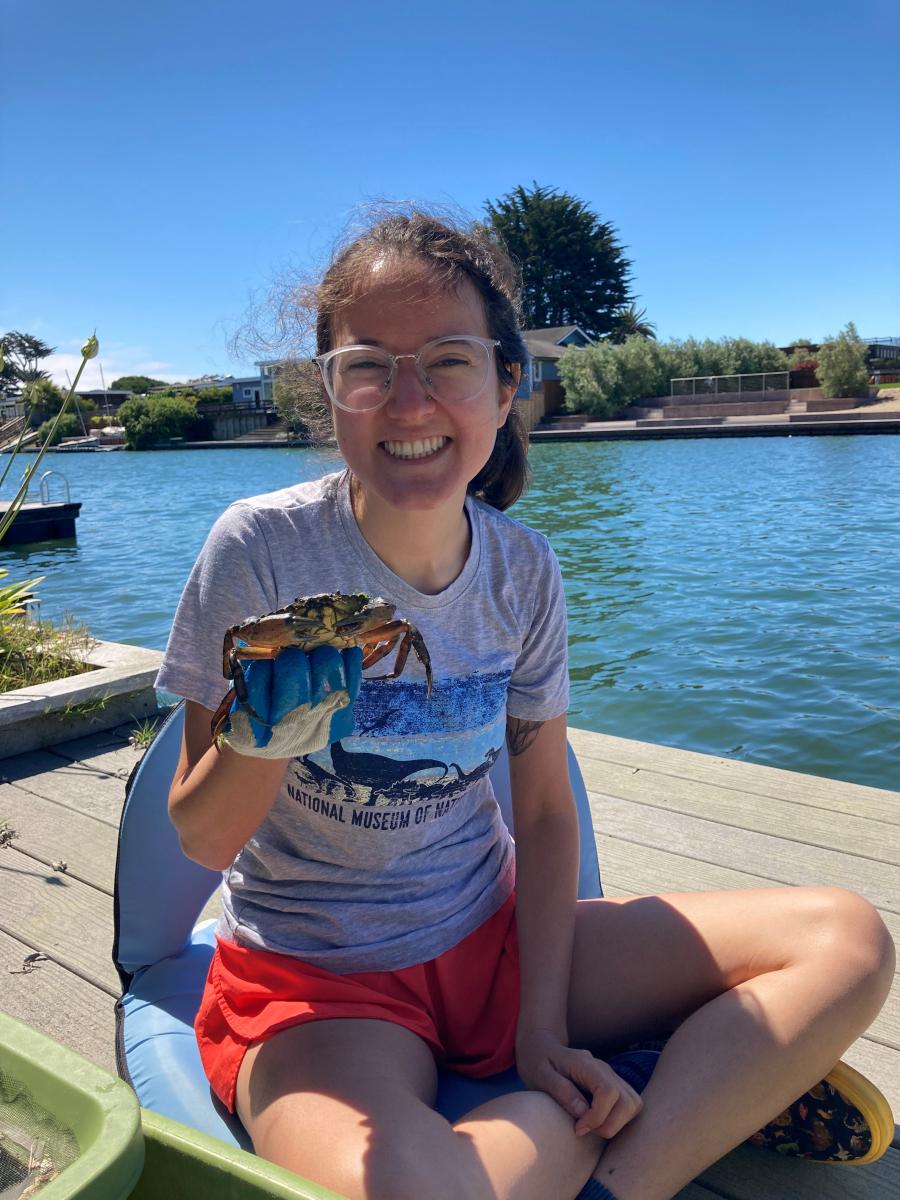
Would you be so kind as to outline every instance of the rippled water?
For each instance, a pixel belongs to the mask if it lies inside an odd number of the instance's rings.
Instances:
[[[569,600],[573,725],[890,788],[900,788],[900,437],[813,437],[539,445],[532,448],[533,486],[513,514],[547,533],[560,557]],[[40,590],[43,614],[54,617],[69,609],[102,638],[162,648],[181,587],[210,524],[231,499],[314,477],[340,463],[329,450],[223,450],[55,456],[49,464],[64,471],[82,508],[76,542],[0,550],[0,561],[16,575],[47,573]]]

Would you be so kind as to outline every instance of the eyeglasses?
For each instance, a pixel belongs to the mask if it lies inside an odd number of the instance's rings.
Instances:
[[[443,403],[458,404],[474,399],[484,388],[491,368],[494,348],[500,345],[499,341],[467,335],[454,335],[429,341],[414,354],[393,355],[379,348],[360,345],[341,347],[316,357],[328,395],[336,406],[348,412],[366,412],[378,409],[386,404],[400,359],[413,359],[418,377],[428,394]]]

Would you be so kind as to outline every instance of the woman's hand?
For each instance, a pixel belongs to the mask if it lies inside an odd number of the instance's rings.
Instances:
[[[356,647],[341,651],[331,646],[322,646],[308,654],[295,647],[284,648],[273,660],[253,660],[243,669],[248,701],[234,700],[221,735],[224,742],[238,754],[254,757],[285,759],[312,753],[353,732],[353,704],[359,692],[362,672],[362,651]]]
[[[609,1141],[642,1110],[641,1097],[603,1061],[596,1058],[588,1051],[570,1048],[549,1030],[520,1031],[517,1040],[517,1068],[523,1081],[529,1088],[548,1092],[575,1121],[575,1132],[580,1136],[591,1132]]]

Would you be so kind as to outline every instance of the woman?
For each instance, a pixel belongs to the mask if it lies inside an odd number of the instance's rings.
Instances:
[[[801,888],[576,902],[577,827],[566,768],[566,629],[559,568],[544,538],[502,514],[525,486],[525,452],[512,401],[527,356],[515,319],[515,272],[490,238],[416,213],[379,222],[337,255],[315,295],[319,366],[346,472],[233,505],[213,528],[179,606],[159,686],[187,698],[184,746],[170,797],[170,814],[189,857],[225,872],[219,942],[196,1026],[201,1053],[214,1090],[245,1124],[259,1153],[356,1200],[470,1198],[663,1200],[774,1117],[824,1077],[883,1004],[893,969],[891,939],[869,903],[837,888]],[[221,694],[221,635],[234,624],[319,593],[314,616],[357,593],[386,598],[418,633],[402,673],[386,682],[384,660],[360,683],[360,650],[292,651],[250,664],[215,745],[209,731]],[[433,1111],[437,1062],[478,1077],[513,1064],[530,1090],[495,1099],[451,1125]],[[885,1137],[884,1102],[865,1081],[847,1075],[854,1130],[827,1128],[843,1155],[873,1154]],[[506,728],[516,833],[514,853],[486,779]],[[661,1055],[614,1053],[638,1039],[669,1037]]]

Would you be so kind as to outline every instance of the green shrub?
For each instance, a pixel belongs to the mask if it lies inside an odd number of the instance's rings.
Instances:
[[[620,377],[618,362],[617,348],[610,344],[602,342],[595,345],[579,348],[569,347],[558,361],[559,374],[565,391],[565,407],[567,411],[589,414],[603,420],[611,419],[619,407],[616,399]]]
[[[229,404],[233,402],[233,392],[231,387],[208,387],[200,390],[198,396],[200,400],[207,403],[224,404]]]
[[[787,356],[770,342],[757,343],[743,338],[726,338],[719,341],[688,339],[659,343],[633,334],[617,346],[606,340],[584,348],[569,348],[559,362],[560,375],[566,394],[566,410],[608,419],[640,400],[670,394],[672,379],[756,373],[787,370]]]
[[[210,424],[206,418],[198,417],[196,410],[196,398],[173,395],[154,395],[147,397],[133,397],[123,403],[118,411],[118,418],[126,433],[126,445],[128,449],[144,450],[176,438],[188,440],[203,440],[209,436]]]
[[[76,437],[83,434],[81,422],[75,414],[65,413],[60,419],[50,442],[51,445],[57,445],[63,438]],[[43,422],[38,429],[38,438],[41,443],[45,442],[50,435],[50,431],[54,421],[50,419]]]
[[[855,325],[851,321],[836,337],[828,339],[821,344],[817,357],[817,374],[825,397],[848,397],[866,395],[868,390],[869,369],[867,365],[867,346],[858,335]]]

